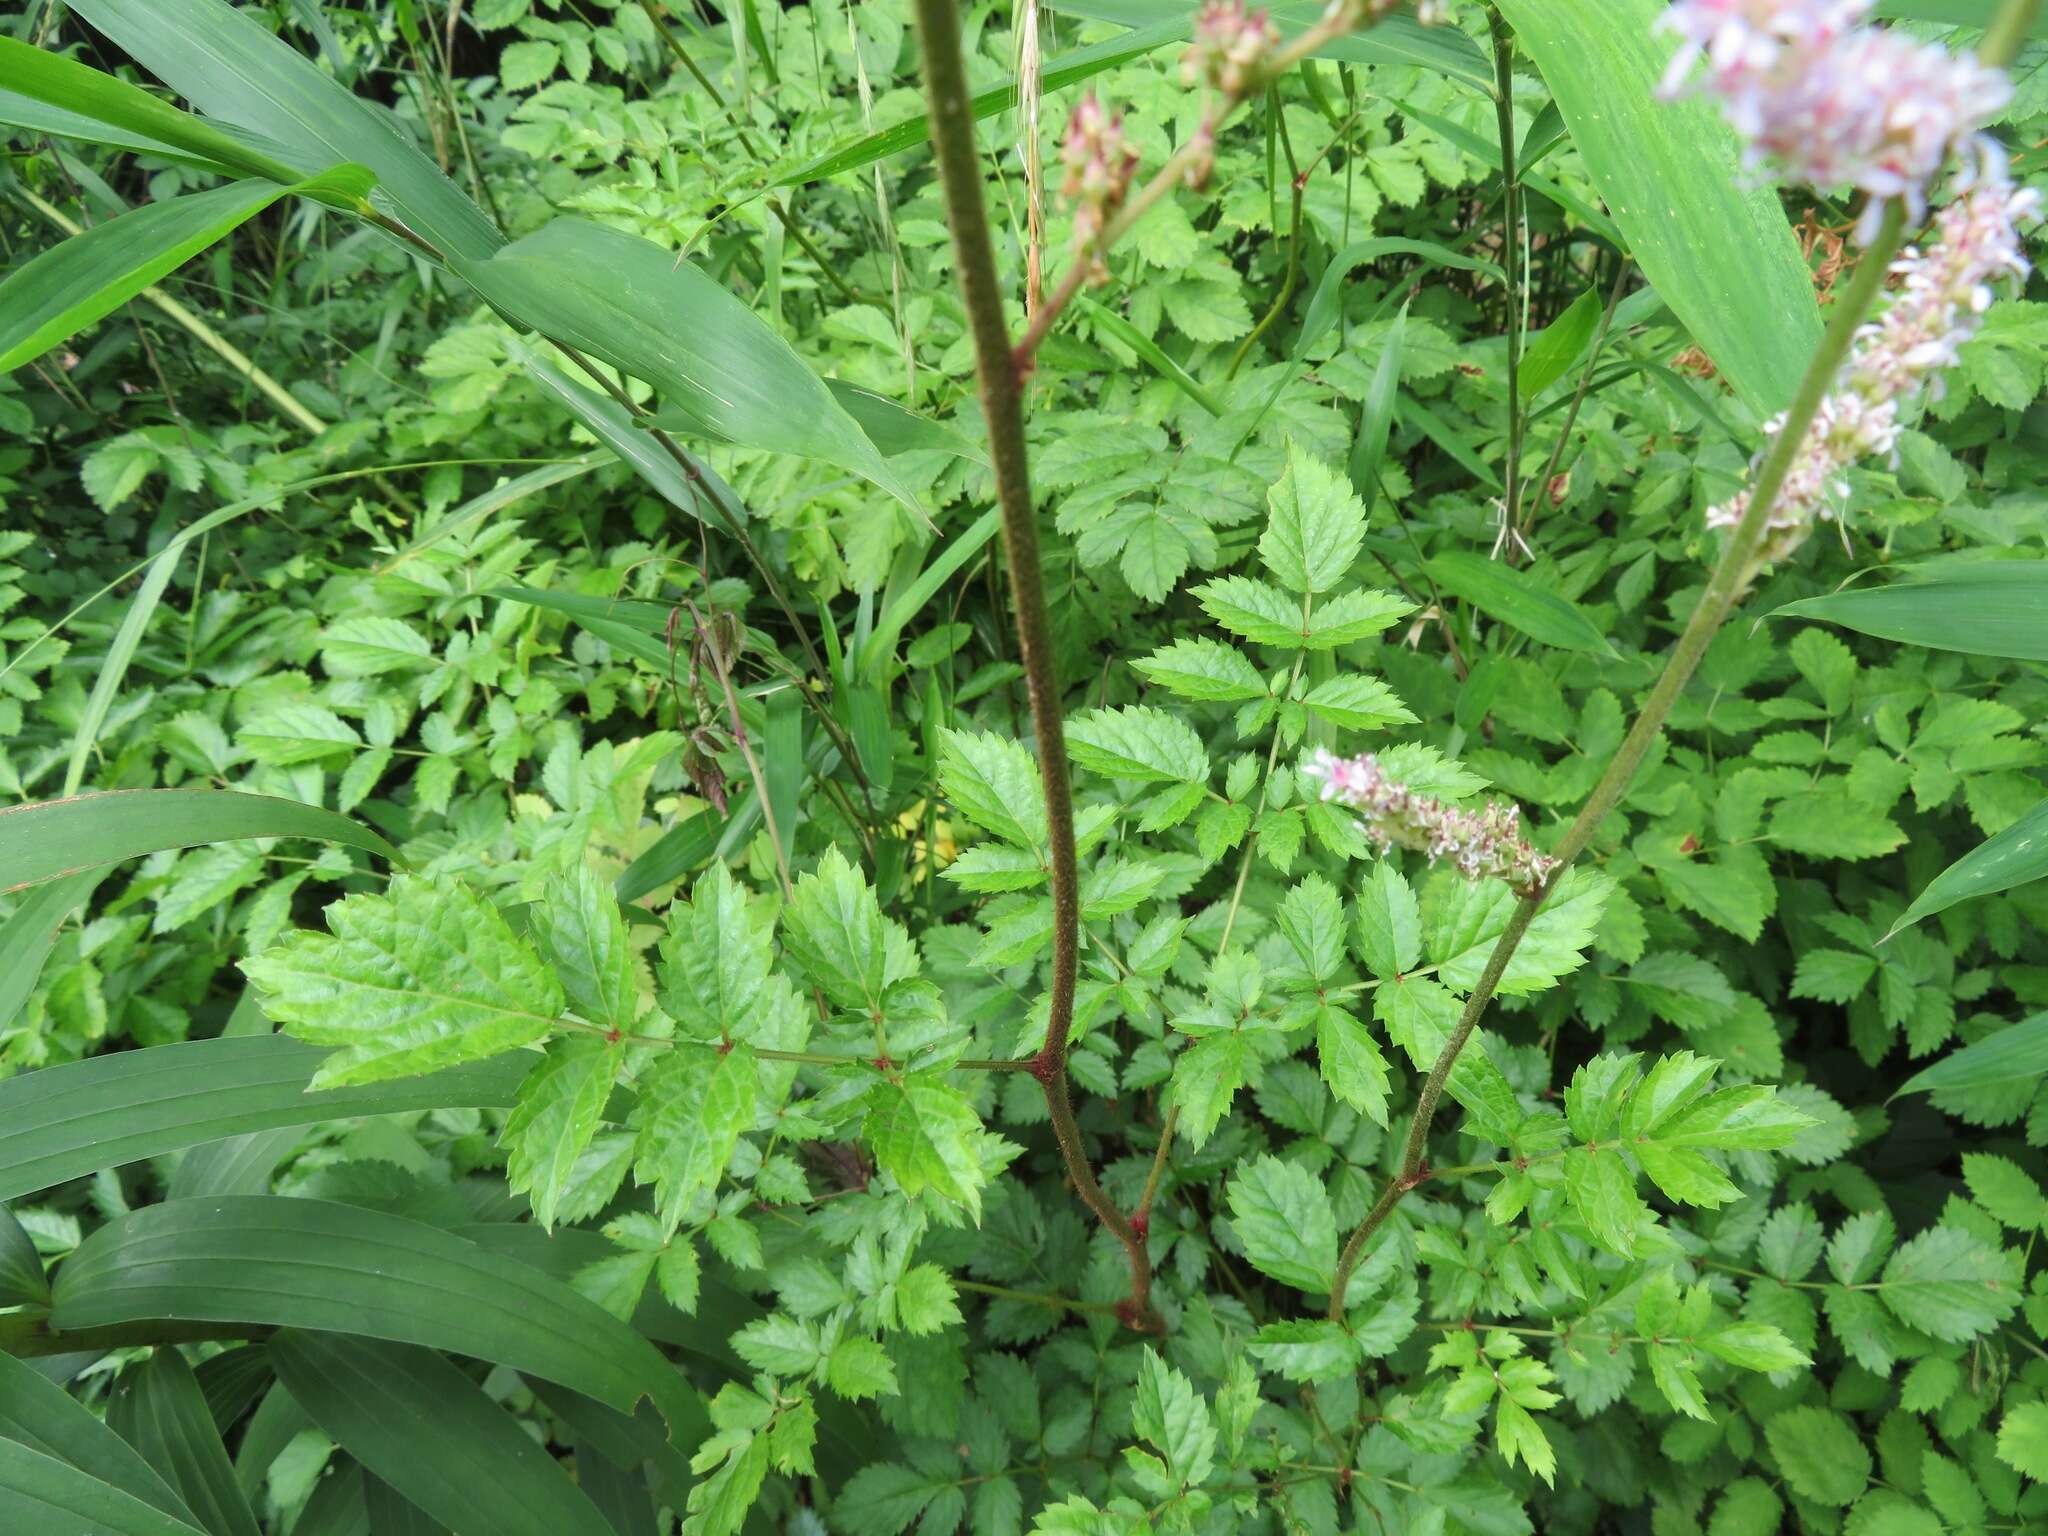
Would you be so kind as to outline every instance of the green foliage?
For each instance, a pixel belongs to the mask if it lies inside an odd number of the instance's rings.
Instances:
[[[1795,221],[1825,261],[1854,208],[1779,200],[1736,168],[1702,106],[1652,102],[1653,39],[1579,4],[1506,11],[1527,228],[1502,230],[1491,34],[1477,6],[1429,30],[1401,15],[1291,72],[1220,131],[1208,180],[1170,188],[1034,357],[1025,416],[1052,621],[1049,657],[1020,655],[908,3],[688,8],[528,0],[256,7],[83,0],[0,23],[13,138],[0,396],[0,887],[0,1529],[73,1524],[143,1536],[449,1530],[1131,1536],[1152,1532],[1925,1536],[2030,1526],[2048,1515],[2048,905],[2042,901],[2042,305],[2002,299],[1891,462],[1852,471],[1837,525],[1769,576],[1713,644],[1637,778],[1536,912],[1403,1175],[1411,1117],[1516,911],[1515,893],[1375,840],[1301,768],[1326,749],[1464,810],[1511,803],[1552,850],[1615,757],[1715,553],[1699,514],[1730,494],[1807,345]],[[1046,7],[1039,155],[1052,168],[1077,91],[1098,90],[1149,173],[1200,124],[1178,64],[1186,6]],[[1056,848],[1025,661],[1054,666],[1072,779],[1080,936],[1062,1126],[1046,1099]],[[1030,226],[1010,8],[970,17],[970,61],[1005,298],[1022,299]],[[2048,107],[2029,58],[2000,136],[2038,144]],[[1098,1203],[1137,1216],[1155,1333]],[[1519,516],[1502,526],[1510,398],[1525,433]],[[1057,281],[1075,215],[1046,195],[1041,265]],[[1508,315],[1532,334],[1511,382]]]

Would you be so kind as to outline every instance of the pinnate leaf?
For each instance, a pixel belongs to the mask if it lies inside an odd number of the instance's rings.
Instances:
[[[335,1049],[314,1075],[310,1086],[319,1089],[427,1073],[536,1043],[549,1034],[563,1009],[563,989],[526,943],[514,936],[499,911],[461,883],[404,874],[394,878],[385,893],[348,896],[327,908],[328,933],[298,929],[241,966],[261,995],[266,1012],[294,1037]]]

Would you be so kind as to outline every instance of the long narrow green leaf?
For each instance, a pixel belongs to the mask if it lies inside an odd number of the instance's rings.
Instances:
[[[1481,611],[1547,645],[1570,650],[1612,655],[1611,646],[1579,608],[1523,571],[1515,570],[1474,551],[1452,550],[1430,556],[1424,567],[1441,588],[1474,604]]]
[[[4,924],[0,924],[0,1032],[11,1024],[32,993],[65,919],[88,898],[100,877],[93,871],[46,881],[24,894]]]
[[[384,1342],[288,1330],[271,1341],[270,1353],[281,1381],[323,1430],[381,1480],[459,1536],[614,1536],[601,1514],[539,1442],[455,1366],[431,1351]]]
[[[1381,19],[1368,29],[1341,35],[1317,50],[1315,57],[1357,64],[1414,66],[1440,74],[1490,97],[1495,86],[1490,64],[1476,43],[1458,27],[1445,26],[1424,27],[1411,16],[1395,14]],[[1133,27],[1159,25],[1176,16],[1185,30],[1194,9],[1186,0],[1056,0],[1054,8],[1064,13]],[[1284,38],[1290,38],[1316,23],[1326,7],[1308,0],[1281,0],[1267,9]]]
[[[116,147],[174,153],[231,175],[260,177],[287,184],[298,180],[306,171],[248,143],[245,135],[234,134],[180,109],[123,80],[69,58],[7,38],[0,38],[0,77],[11,94],[112,130]],[[61,132],[63,123],[44,119],[18,125]],[[329,154],[318,162],[324,164],[349,156]],[[12,114],[0,114],[0,121],[15,122]]]
[[[162,1044],[145,1051],[118,1052],[20,1074],[0,1082],[0,1199],[11,1199],[104,1169],[242,1134],[368,1115],[460,1107],[510,1107],[533,1058],[515,1054],[419,1078],[308,1093],[307,1085],[326,1052],[279,1035]]]
[[[678,464],[649,433],[634,423],[622,406],[569,378],[530,346],[514,340],[510,354],[591,433],[678,511],[713,528],[723,524]],[[736,496],[726,499],[737,520],[744,522],[746,513]]]
[[[1877,17],[1890,20],[1913,20],[1978,29],[1985,29],[2000,10],[2000,0],[1879,0],[1873,11]],[[2048,38],[2048,14],[2038,14],[2029,26],[2029,35],[2039,38]]]
[[[159,1349],[145,1362],[124,1371],[107,1406],[108,1422],[178,1493],[199,1524],[215,1536],[260,1536],[255,1515],[239,1483],[203,1394],[189,1366],[175,1349]]]
[[[925,606],[990,540],[1001,524],[998,510],[992,509],[954,537],[908,588],[888,605],[858,652],[859,668],[864,675],[872,675],[892,651],[904,628]]]
[[[1917,1073],[1896,1091],[1895,1098],[1909,1093],[1968,1089],[2048,1075],[2048,1012],[2042,1012],[1953,1053]]]
[[[192,789],[149,789],[91,794],[0,809],[0,891],[10,891],[155,852],[245,838],[304,837],[357,847],[402,865],[405,861],[384,839],[350,818],[293,800],[231,791]]]
[[[73,745],[62,793],[67,797],[75,795],[81,786],[89,756],[138,647],[185,546],[185,541],[175,540],[152,561],[134,595],[130,599],[108,651],[95,676],[93,687],[73,738]],[[7,284],[0,284],[0,307],[4,305]]]
[[[1189,36],[1190,20],[1184,16],[1151,25],[1122,37],[1069,52],[1047,62],[1040,77],[1042,92],[1056,91]],[[929,117],[920,113],[890,127],[862,135],[833,148],[782,176],[775,185],[786,187],[803,184],[862,167],[929,141]],[[973,97],[973,112],[977,121],[1013,109],[1018,101],[1015,81],[979,92]]]
[[[284,185],[265,180],[246,181],[141,207],[98,225],[26,262],[0,283],[0,373],[13,370],[99,320],[281,198],[292,193],[360,198],[370,190],[371,174],[360,166],[342,165],[311,179]]]
[[[1223,404],[1152,340],[1122,316],[1082,294],[1079,300],[1080,312],[1087,315],[1099,329],[1127,347],[1163,378],[1173,384],[1212,416],[1223,415]]]
[[[194,1516],[171,1485],[125,1440],[97,1416],[27,1364],[0,1353],[0,1437],[67,1464],[175,1520],[196,1524]]]
[[[768,324],[690,262],[647,240],[583,220],[560,217],[485,260],[455,259],[455,268],[493,306],[516,322],[647,382],[704,437],[823,461],[869,479],[923,517],[915,495],[818,377]]]
[[[58,1272],[49,1326],[57,1332],[166,1319],[274,1326],[357,1334],[477,1357],[555,1381],[627,1413],[645,1395],[674,1426],[703,1412],[690,1388],[647,1341],[576,1291],[525,1265],[511,1263],[443,1230],[375,1210],[315,1200],[247,1196],[166,1203],[129,1213],[90,1235]]]
[[[2010,889],[2048,876],[2048,801],[2044,801],[1943,870],[1917,897],[1893,925],[1886,937],[1967,899]]]
[[[452,510],[440,521],[405,545],[376,568],[375,575],[384,575],[425,550],[468,527],[535,494],[591,472],[607,460],[596,452],[581,458],[548,465],[495,485]]]
[[[1536,192],[1578,218],[1587,228],[1626,252],[1629,243],[1619,226],[1602,211],[1544,175],[1518,166],[1518,180],[1525,189]],[[1404,116],[1430,129],[1499,174],[1505,165],[1497,142],[1478,135],[1451,120],[1394,96],[1388,98]]]
[[[1597,288],[1587,288],[1543,330],[1530,337],[1519,368],[1518,386],[1523,398],[1533,398],[1564,375],[1592,343],[1604,306]]]
[[[1643,272],[1740,395],[1760,410],[1780,410],[1790,399],[1822,331],[1811,276],[1775,193],[1754,183],[1741,165],[1734,135],[1708,100],[1660,101],[1655,93],[1674,43],[1654,27],[1665,0],[1498,0],[1519,41],[1541,69],[1600,192]]]
[[[254,131],[277,144],[280,157],[297,164],[297,174],[345,160],[367,165],[378,179],[377,201],[388,204],[405,223],[450,256],[473,260],[486,258],[504,239],[479,208],[368,102],[361,101],[250,16],[223,0],[75,0],[71,7],[207,116]]]
[[[1949,565],[1904,569],[1899,580],[1888,586],[1853,588],[1780,606],[1771,616],[1803,617],[1836,624],[1873,636],[1950,651],[2028,660],[2048,660],[2048,561],[2026,560],[1961,566]]]
[[[1505,283],[1505,272],[1496,262],[1464,254],[1436,243],[1397,237],[1378,237],[1349,244],[1330,259],[1307,306],[1293,352],[1294,359],[1302,360],[1338,321],[1344,285],[1358,267],[1390,255],[1414,255],[1425,264],[1478,272]]]
[[[40,1256],[28,1234],[5,1205],[0,1205],[0,1308],[19,1306],[46,1306],[49,1300],[49,1285]]]
[[[885,456],[892,457],[909,452],[936,451],[985,463],[986,457],[979,447],[953,426],[922,415],[886,397],[835,377],[824,380],[832,396]]]
[[[0,1439],[0,1530],[61,1536],[208,1536],[200,1528],[175,1517],[90,1474],[12,1440]]]
[[[1398,400],[1408,307],[1404,305],[1383,341],[1381,353],[1360,411],[1359,423],[1347,463],[1349,479],[1369,515],[1377,504],[1381,481],[1381,468]]]

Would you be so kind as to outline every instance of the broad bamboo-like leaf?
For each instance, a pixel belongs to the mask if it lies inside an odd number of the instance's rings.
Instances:
[[[280,1380],[322,1429],[380,1480],[458,1536],[613,1536],[603,1516],[541,1444],[454,1365],[427,1349],[365,1339],[287,1329],[268,1345]]]
[[[130,83],[62,55],[8,38],[0,38],[0,78],[8,87],[0,95],[0,123],[80,137],[130,150],[172,155],[223,174],[259,177],[286,184],[299,180],[305,171],[250,141],[250,135],[231,132],[184,111]],[[45,110],[23,113],[14,106],[17,102]],[[328,154],[319,163],[350,158]]]
[[[135,1449],[100,1418],[28,1365],[0,1352],[0,1438],[67,1464],[175,1520],[197,1525],[196,1519],[174,1488]]]
[[[668,502],[687,515],[716,528],[721,522],[708,496],[652,435],[634,423],[622,406],[577,382],[547,361],[535,347],[516,340],[511,343],[511,355],[584,426]],[[736,521],[746,521],[744,505],[704,465],[688,460],[697,482],[708,478],[723,494],[724,504]]]
[[[31,995],[63,923],[89,896],[99,877],[93,871],[45,881],[22,896],[5,922],[0,924],[0,1032],[8,1027]]]
[[[81,0],[71,7],[205,115],[263,136],[298,175],[345,160],[368,166],[377,178],[377,201],[387,204],[407,225],[451,257],[474,260],[489,256],[504,240],[480,209],[369,103],[360,100],[257,21],[224,0]]]
[[[1742,169],[1733,132],[1708,100],[1659,101],[1655,92],[1674,43],[1655,28],[1664,0],[1501,0],[1500,8],[1549,84],[1589,172],[1645,275],[1737,392],[1758,410],[1775,411],[1788,404],[1822,330],[1810,273],[1775,194]]]
[[[1801,617],[1831,623],[1880,638],[1956,652],[2039,661],[2048,659],[2048,561],[2022,560],[1966,565],[1941,564],[1903,570],[1898,581],[1885,586],[1851,588],[1786,604],[1773,611],[1771,617]]]
[[[199,1527],[171,1515],[104,1480],[11,1439],[0,1439],[0,1529],[24,1533],[76,1533],[80,1536],[211,1536]]]
[[[175,1349],[159,1349],[145,1362],[124,1371],[107,1405],[108,1422],[177,1492],[198,1523],[216,1536],[259,1536],[255,1514],[235,1474],[205,1398],[190,1367]]]
[[[360,166],[344,165],[286,186],[267,180],[251,180],[139,207],[37,255],[0,282],[0,372],[11,371],[95,323],[286,195],[326,193],[330,198],[360,199],[371,189],[372,175]]]
[[[1925,887],[1889,930],[1894,934],[1920,920],[1969,899],[2010,889],[2048,876],[2048,801],[2044,801],[1946,868]]]
[[[491,1360],[572,1388],[627,1413],[642,1396],[651,1397],[673,1425],[695,1410],[693,1393],[650,1344],[571,1288],[435,1227],[362,1207],[268,1195],[164,1203],[130,1213],[93,1233],[59,1271],[50,1325],[56,1332],[170,1318],[353,1333]]]
[[[647,240],[580,219],[560,218],[484,260],[457,257],[453,265],[489,303],[514,321],[574,347],[650,384],[697,434],[718,441],[823,460],[872,481],[922,516],[914,494],[818,377],[762,319],[691,263]]]
[[[46,1306],[49,1300],[49,1285],[40,1256],[33,1241],[8,1209],[0,1204],[0,1308],[19,1306]]]
[[[1878,0],[1873,12],[1876,17],[1891,20],[1911,20],[1978,29],[1987,28],[2000,10],[2000,0]],[[2036,37],[2048,37],[2048,15],[2037,15],[2029,25],[2029,35]]]
[[[352,819],[294,800],[230,791],[180,788],[113,791],[0,809],[0,891],[10,891],[160,851],[246,838],[305,837],[357,847],[402,864],[401,856],[384,839]]]
[[[0,1082],[0,1199],[11,1199],[104,1169],[248,1133],[354,1117],[448,1107],[510,1106],[535,1057],[521,1053],[428,1076],[375,1085],[310,1092],[307,1087],[324,1052],[278,1035],[161,1044],[148,1050],[113,1053],[24,1073]]]
[[[2035,1015],[1950,1054],[1910,1077],[1892,1096],[1897,1097],[1910,1093],[1968,1089],[2038,1077],[2048,1073],[2048,1011]]]

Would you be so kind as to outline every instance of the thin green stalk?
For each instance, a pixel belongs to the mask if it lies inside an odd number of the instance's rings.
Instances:
[[[1583,853],[1634,778],[1709,645],[1748,587],[1773,507],[1807,431],[1850,350],[1856,330],[1877,299],[1906,231],[1903,204],[1889,204],[1879,233],[1866,250],[1849,289],[1837,306],[1783,423],[1758,468],[1744,517],[1729,537],[1705,590],[1623,744],[1553,853],[1559,864],[1543,891],[1519,901],[1420,1092],[1400,1165],[1339,1256],[1328,1315],[1341,1321],[1344,1293],[1370,1238],[1405,1195],[1427,1179],[1426,1156],[1429,1129],[1450,1072],[1483,1015],[1517,947],[1563,870]]]
[[[1507,315],[1506,332],[1507,449],[1504,470],[1504,523],[1507,559],[1512,563],[1520,527],[1522,437],[1524,428],[1519,380],[1521,360],[1525,272],[1521,247],[1522,197],[1518,174],[1513,103],[1513,37],[1499,11],[1489,12],[1496,85],[1495,102],[1503,172],[1503,218],[1502,264],[1506,278]]]
[[[663,43],[706,92],[718,109],[725,113],[742,146],[757,163],[765,163],[766,158],[746,127],[743,120],[662,19],[653,0],[641,0],[641,6]],[[787,205],[773,194],[763,197],[770,210],[847,303],[858,303],[860,297],[794,218]]]
[[[1257,813],[1247,833],[1217,949],[1219,956],[1227,949],[1242,903],[1258,838],[1257,817],[1263,815],[1270,800],[1272,779],[1281,743],[1280,732],[1276,726],[1271,739]],[[1147,1229],[1150,1212],[1170,1159],[1171,1148],[1180,1113],[1178,1103],[1171,1105],[1162,1125],[1160,1140],[1133,1220],[1142,1233]],[[1302,671],[1307,651],[1297,651],[1283,697],[1291,697]],[[1307,624],[1309,599],[1304,599],[1303,623]]]
[[[317,435],[325,431],[329,424],[304,406],[279,382],[200,317],[154,285],[140,294],[215,354],[306,432]],[[84,231],[81,226],[28,188],[19,186],[13,190],[29,205],[68,236],[76,237]]]
[[[990,458],[1002,522],[1006,562],[1047,815],[1053,906],[1051,981],[1046,1039],[1034,1062],[1063,1160],[1079,1195],[1126,1250],[1132,1289],[1119,1314],[1132,1327],[1158,1330],[1150,1299],[1151,1265],[1145,1240],[1103,1192],[1089,1163],[1069,1096],[1066,1066],[1078,964],[1079,903],[1072,800],[1050,616],[1045,597],[1023,427],[1022,382],[1015,367],[983,198],[971,95],[965,73],[957,7],[949,0],[917,0],[918,32],[935,153],[954,246],[959,285],[975,348],[981,407],[989,429]]]
[[[1299,277],[1303,210],[1307,173],[1295,164],[1295,157],[1277,101],[1277,94],[1268,87],[1269,107],[1278,126],[1278,136],[1288,159],[1291,190],[1290,223],[1286,266],[1282,285],[1261,319],[1235,350],[1225,374],[1226,381],[1233,379],[1254,347],[1278,320],[1292,298]]]
[[[1537,484],[1538,499],[1547,496],[1562,455],[1574,427],[1606,343],[1631,264],[1627,257],[1618,257],[1616,273],[1601,321],[1555,444]]]

